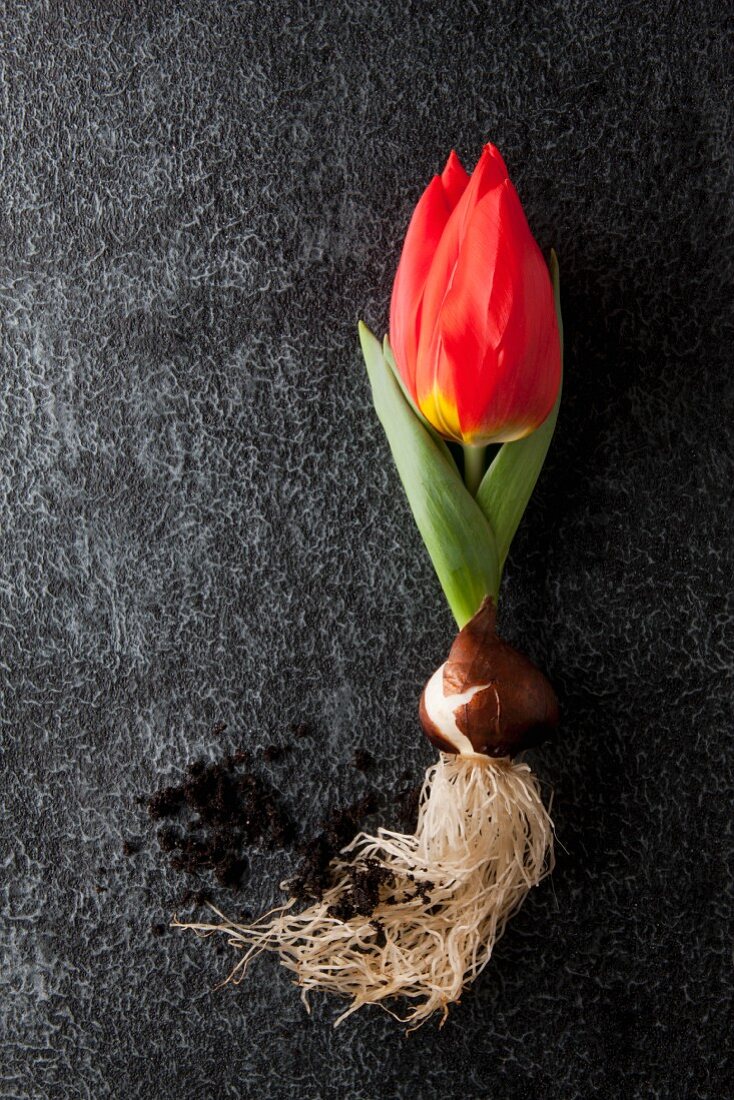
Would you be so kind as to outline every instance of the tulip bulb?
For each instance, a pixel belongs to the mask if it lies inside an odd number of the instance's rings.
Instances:
[[[554,733],[559,721],[558,701],[551,684],[529,659],[500,638],[496,632],[496,609],[492,599],[487,597],[477,613],[457,635],[446,662],[429,678],[420,700],[419,717],[426,736],[440,751],[467,755],[481,754],[493,757],[512,756],[543,741]]]

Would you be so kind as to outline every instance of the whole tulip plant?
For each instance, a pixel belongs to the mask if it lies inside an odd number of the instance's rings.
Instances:
[[[328,990],[350,1000],[339,1021],[364,1004],[393,1005],[399,997],[408,1008],[400,1018],[417,1026],[437,1011],[442,1017],[486,964],[509,918],[553,865],[553,828],[530,767],[514,757],[542,740],[558,726],[558,701],[545,675],[496,633],[496,607],[504,561],[544,461],[554,431],[561,395],[562,333],[556,255],[547,266],[534,239],[499,150],[488,144],[470,177],[454,152],[420,197],[408,228],[392,292],[389,335],[381,344],[363,324],[359,333],[375,404],[414,517],[459,628],[446,661],[431,675],[420,698],[419,717],[424,731],[441,755],[426,772],[414,834],[382,830],[358,835],[332,863],[330,884],[303,909],[293,900],[252,924],[187,925],[205,934],[220,931],[245,952],[231,976],[240,979],[254,954],[272,949],[295,974],[302,991]]]

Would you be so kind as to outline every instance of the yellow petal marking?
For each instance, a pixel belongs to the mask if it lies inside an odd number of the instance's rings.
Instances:
[[[459,442],[464,441],[459,421],[456,405],[445,394],[441,393],[436,385],[432,390],[419,399],[419,408],[428,421],[437,429],[441,435]]]

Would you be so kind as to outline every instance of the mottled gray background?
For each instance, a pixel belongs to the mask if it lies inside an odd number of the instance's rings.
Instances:
[[[724,1097],[731,984],[730,910],[732,637],[730,504],[732,215],[726,6],[711,2],[605,5],[569,0],[520,3],[54,3],[0,3],[0,442],[2,769],[2,1097],[12,1098],[451,1098]],[[120,854],[124,837],[151,835],[135,797],[223,744],[259,747],[284,737],[291,721],[310,720],[317,734],[282,763],[263,766],[308,830],[330,806],[422,770],[433,757],[415,725],[416,694],[449,645],[453,625],[410,517],[371,405],[355,336],[358,316],[384,332],[391,282],[412,205],[453,144],[470,166],[489,137],[503,150],[540,243],[560,253],[567,336],[567,385],[555,445],[509,562],[501,612],[503,631],[549,669],[563,701],[563,738],[533,757],[543,781],[554,788],[559,866],[514,922],[489,969],[440,1032],[430,1025],[407,1039],[389,1017],[370,1009],[333,1031],[334,1005],[318,998],[308,1018],[286,973],[266,959],[239,990],[211,991],[229,961],[192,937],[150,935],[151,922],[167,920],[180,888],[151,842],[131,861]],[[267,905],[293,856],[256,854],[238,905]],[[368,778],[348,765],[356,744],[377,757]],[[217,720],[230,726],[216,744],[210,729]]]

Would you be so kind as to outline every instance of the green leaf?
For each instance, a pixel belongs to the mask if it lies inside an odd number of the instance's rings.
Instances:
[[[481,483],[475,498],[495,534],[499,561],[500,577],[512,541],[526,508],[542,468],[555,428],[561,399],[562,379],[555,405],[543,424],[530,435],[521,440],[504,444],[500,449]],[[550,265],[561,346],[561,359],[563,355],[563,330],[560,303],[558,256],[552,251]]]
[[[497,598],[499,583],[499,568],[494,536],[484,515],[464,485],[456,465],[445,443],[435,431],[422,423],[405,397],[394,372],[386,360],[379,342],[364,324],[360,323],[359,330],[362,349],[372,389],[374,405],[385,432],[414,517],[456,621],[460,629],[475,614],[486,594]]]

